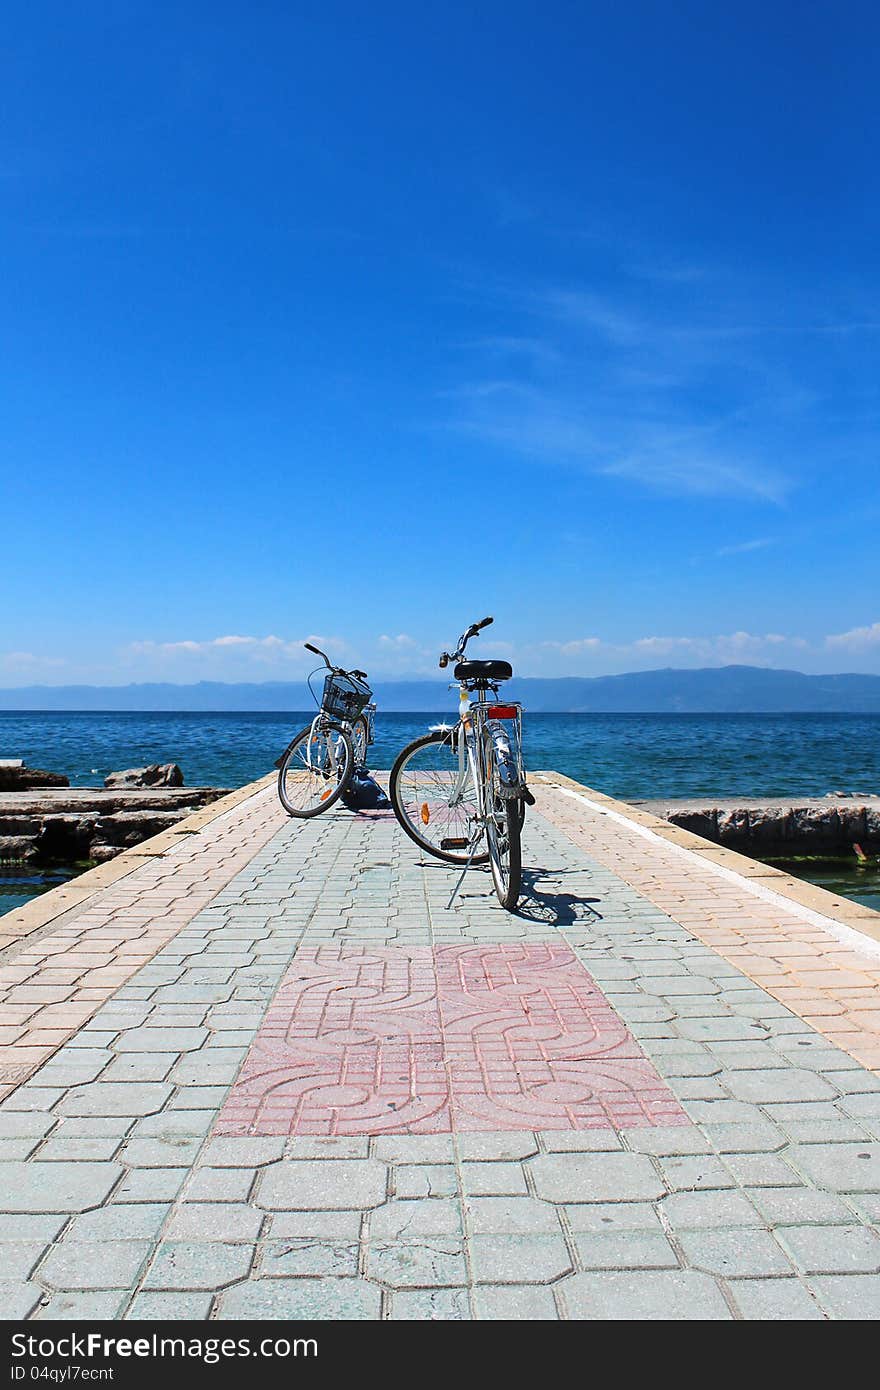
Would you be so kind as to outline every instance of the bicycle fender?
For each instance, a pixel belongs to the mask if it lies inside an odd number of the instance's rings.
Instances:
[[[520,783],[518,770],[510,747],[509,736],[500,721],[490,720],[487,725],[494,745],[499,773],[501,794],[512,796],[520,794]]]

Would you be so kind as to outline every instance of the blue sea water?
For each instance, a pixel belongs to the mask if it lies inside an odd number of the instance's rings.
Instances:
[[[880,791],[880,715],[698,714],[525,714],[524,727],[526,766],[532,769],[553,769],[622,799],[727,796],[755,797],[822,794],[837,789],[866,793]],[[273,761],[310,716],[301,713],[240,713],[32,712],[0,711],[0,758],[23,758],[28,765],[66,774],[74,786],[100,786],[108,772],[154,762],[176,761],[182,767],[187,785],[239,786],[272,770]],[[371,767],[388,769],[400,749],[434,722],[455,718],[452,709],[433,714],[379,713]]]

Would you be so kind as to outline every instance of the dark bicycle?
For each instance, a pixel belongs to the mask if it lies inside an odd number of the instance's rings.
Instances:
[[[330,808],[348,788],[356,768],[365,765],[367,749],[372,742],[375,707],[365,671],[334,667],[324,652],[307,642],[306,649],[321,657],[327,672],[320,702],[312,686],[312,679],[324,668],[318,667],[308,677],[309,689],[319,708],[313,721],[296,735],[278,761],[278,794],[284,809],[293,817],[310,818]]]

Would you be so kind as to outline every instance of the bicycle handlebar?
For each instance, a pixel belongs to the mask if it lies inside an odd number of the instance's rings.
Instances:
[[[456,650],[452,653],[443,652],[439,662],[440,668],[445,668],[450,661],[463,657],[467,642],[484,628],[492,624],[494,620],[490,615],[479,622],[471,625],[460,637]]]

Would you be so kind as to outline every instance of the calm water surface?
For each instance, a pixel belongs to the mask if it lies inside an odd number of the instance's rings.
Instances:
[[[525,714],[525,751],[528,768],[554,769],[621,799],[740,796],[820,796],[837,789],[866,793],[880,791],[880,715],[533,715]],[[240,713],[0,712],[0,758],[22,757],[28,765],[66,774],[73,786],[100,786],[108,772],[154,762],[178,762],[188,785],[238,786],[266,774],[291,737],[311,717],[305,713]],[[454,706],[434,714],[379,713],[371,766],[388,769],[401,748],[435,722],[454,719]],[[810,865],[793,870],[824,886],[880,909],[880,871]],[[70,877],[67,870],[30,875],[0,872],[0,913]]]
[[[527,767],[557,770],[622,799],[703,796],[821,795],[836,788],[866,793],[880,789],[880,715],[528,715],[524,724]],[[100,786],[108,772],[152,762],[178,761],[188,785],[239,786],[266,773],[293,734],[307,722],[306,713],[37,713],[0,711],[0,757],[23,757],[29,765],[67,774],[72,785]],[[400,748],[438,720],[454,718],[454,706],[434,714],[379,713],[372,767],[389,768]]]

